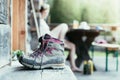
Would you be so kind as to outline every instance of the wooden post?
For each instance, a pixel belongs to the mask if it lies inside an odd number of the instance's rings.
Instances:
[[[26,8],[25,9],[26,5],[25,7],[26,3],[26,0],[12,0],[12,50],[17,50],[18,49],[26,51],[25,50],[25,36],[26,32],[25,31],[26,21],[24,20],[26,20],[25,16],[26,16],[25,12]]]
[[[26,20],[25,12],[27,11],[25,11],[26,7],[25,9],[26,5],[25,7],[26,1],[27,0],[19,0],[19,26],[20,24],[19,28],[20,26],[20,31],[19,36],[20,34],[19,39],[20,40],[19,45],[20,49],[25,51],[25,36],[26,30],[25,29],[26,23],[25,19]]]

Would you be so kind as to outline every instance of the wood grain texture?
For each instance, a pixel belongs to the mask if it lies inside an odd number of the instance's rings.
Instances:
[[[13,0],[12,7],[12,14],[13,12],[12,17],[12,49],[15,50],[19,48],[18,44],[19,46],[19,35],[18,31],[19,33],[19,29],[18,25],[19,19],[18,20],[19,16],[18,13],[19,13],[18,9],[19,5],[18,7],[19,3],[18,1],[20,0]]]
[[[19,29],[20,29],[19,34],[19,40],[20,38],[19,47],[20,49],[25,51],[25,43],[26,31],[25,29],[26,25],[25,27],[26,23],[25,19],[26,21],[25,16],[26,7],[25,9],[26,5],[26,0],[19,0],[19,26],[20,24]]]
[[[15,61],[15,62],[12,63],[12,66],[7,67],[2,69],[0,69],[0,80],[77,80],[76,78],[69,67],[67,66],[64,67],[66,68],[59,70],[61,69],[51,69],[37,70],[33,70],[25,69],[22,65]]]
[[[18,49],[26,51],[25,50],[25,33],[26,35],[25,28],[25,23],[26,25],[25,16],[25,11],[26,7],[25,9],[26,1],[27,0],[13,0],[12,3],[13,1],[12,6],[12,14],[13,12],[12,17],[12,50],[17,50]]]

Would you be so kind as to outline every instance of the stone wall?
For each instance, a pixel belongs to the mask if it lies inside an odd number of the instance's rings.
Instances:
[[[7,24],[8,22],[8,0],[0,0],[0,24]]]
[[[0,67],[4,66],[5,65],[10,63],[10,51],[11,47],[9,46],[11,46],[10,41],[11,43],[10,32],[10,27],[8,25],[0,24]]]
[[[11,0],[0,0],[0,68],[4,66],[5,66],[5,65],[10,63],[10,57],[11,43],[10,45],[11,41],[11,37],[10,36],[11,32],[9,31],[11,31],[10,27],[8,23],[8,2]]]

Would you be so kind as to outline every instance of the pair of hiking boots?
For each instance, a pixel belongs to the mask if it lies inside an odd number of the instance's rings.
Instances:
[[[54,38],[47,34],[45,34],[45,35],[39,38],[39,41],[41,44],[37,50],[35,50],[32,54],[26,55],[22,55],[18,57],[19,62],[23,65],[29,68],[36,69],[52,68],[64,68],[65,59],[64,52],[64,45],[63,41],[61,41],[58,39]]]

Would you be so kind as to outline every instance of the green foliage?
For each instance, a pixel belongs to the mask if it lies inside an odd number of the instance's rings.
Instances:
[[[81,18],[78,17],[79,11],[77,7],[78,7],[76,3],[76,5],[72,4],[69,4],[73,2],[73,0],[69,0],[69,2],[66,0],[54,0],[53,2],[53,6],[51,8],[51,13],[50,11],[51,15],[51,21],[53,22],[60,23],[58,22],[62,23],[60,22],[66,22],[67,23],[71,22],[75,19],[79,20]]]
[[[24,51],[20,50],[16,50],[12,52],[12,57],[13,59],[16,55],[17,57],[18,58],[24,54]]]
[[[77,20],[81,22],[82,21],[87,21],[89,23],[119,23],[120,19],[120,14],[119,16],[120,11],[120,7],[117,6],[120,1],[118,0],[48,0],[51,6],[50,17],[51,15],[51,22],[54,23],[63,23],[61,22],[71,23],[74,21],[72,20]]]

